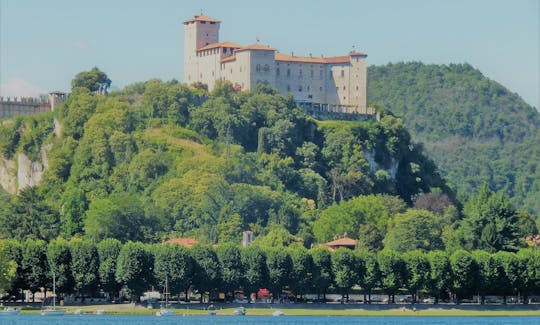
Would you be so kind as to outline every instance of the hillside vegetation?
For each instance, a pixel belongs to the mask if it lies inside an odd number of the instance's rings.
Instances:
[[[477,70],[467,64],[433,65],[412,62],[369,67],[369,98],[402,118],[412,136],[414,141],[423,143],[428,154],[438,165],[442,174],[450,186],[457,191],[459,197],[467,197],[476,191],[480,185],[486,183],[492,190],[505,192],[517,206],[521,206],[537,215],[540,213],[540,124],[540,114],[518,96],[496,82],[485,77]]]
[[[313,120],[293,105],[292,98],[279,95],[275,90],[260,85],[254,92],[234,92],[230,84],[224,82],[209,94],[202,84],[191,88],[178,83],[153,80],[128,86],[123,90],[106,96],[94,94],[83,88],[75,88],[59,110],[45,115],[20,117],[5,124],[0,133],[0,153],[5,158],[12,158],[17,151],[36,159],[43,144],[53,145],[48,154],[49,166],[39,187],[26,189],[13,198],[3,199],[0,232],[4,238],[38,238],[48,240],[58,237],[85,236],[96,241],[110,237],[122,240],[160,241],[172,236],[192,236],[209,243],[239,241],[242,231],[250,228],[260,237],[288,243],[298,241],[306,245],[333,237],[364,223],[360,219],[346,227],[330,228],[315,238],[312,228],[320,213],[330,206],[359,196],[379,194],[410,204],[417,194],[433,190],[453,196],[438,174],[435,166],[410,139],[409,134],[399,119],[388,115],[380,121],[350,122],[331,121],[321,122]],[[54,117],[62,124],[62,135],[57,137],[54,132]],[[382,221],[372,220],[384,234],[387,225]],[[358,237],[358,228],[348,231]]]

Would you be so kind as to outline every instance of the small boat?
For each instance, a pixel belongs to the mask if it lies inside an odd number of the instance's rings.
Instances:
[[[272,315],[273,316],[283,316],[286,314],[280,310],[277,310],[273,312]]]
[[[20,309],[18,309],[11,307],[5,307],[1,310],[0,311],[0,316],[11,316],[20,314]]]
[[[62,316],[65,314],[65,310],[60,309],[56,309],[56,303],[55,305],[56,299],[56,288],[55,279],[55,275],[53,272],[53,305],[46,308],[41,311],[41,315],[44,316]]]
[[[173,310],[171,309],[167,309],[168,305],[169,307],[168,298],[170,294],[168,291],[168,277],[166,277],[165,286],[164,297],[165,295],[165,306],[161,306],[159,311],[157,311],[155,315],[159,317],[166,316],[173,316]]]
[[[208,311],[208,315],[213,316],[217,315],[216,308],[213,304],[211,305],[209,305],[207,309]]]
[[[85,312],[81,309],[75,309],[77,310],[73,311],[73,314],[76,315],[83,315],[84,313]]]
[[[233,314],[233,315],[238,316],[242,316],[246,315],[246,311],[244,307],[239,307],[241,308],[236,309]]]
[[[97,309],[99,310],[96,310],[96,315],[103,315],[105,314],[105,310],[101,309]]]

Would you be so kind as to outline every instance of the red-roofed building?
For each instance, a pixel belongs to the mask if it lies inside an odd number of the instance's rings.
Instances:
[[[283,94],[292,94],[297,104],[321,110],[374,115],[374,110],[367,107],[367,67],[366,62],[367,54],[353,51],[343,56],[324,57],[286,55],[267,45],[259,44],[259,38],[255,44],[244,46],[231,42],[219,42],[219,31],[221,22],[217,19],[202,15],[198,15],[184,21],[184,82],[191,84],[197,82],[207,84],[209,89],[212,90],[217,80],[229,80],[238,90],[251,90],[259,83],[267,84],[277,89]]]
[[[332,250],[335,250],[339,248],[343,247],[351,249],[355,249],[356,245],[357,245],[357,241],[348,237],[342,237],[344,238],[339,238],[330,242],[325,243],[324,246],[325,246]]]
[[[188,247],[190,247],[194,246],[197,242],[198,241],[194,238],[173,238],[168,240],[164,243],[171,244],[176,244]]]

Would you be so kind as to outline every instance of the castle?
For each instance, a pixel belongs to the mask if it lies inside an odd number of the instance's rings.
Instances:
[[[366,63],[367,53],[352,52],[345,56],[331,57],[306,57],[283,54],[271,47],[257,43],[249,46],[241,46],[232,42],[219,42],[220,20],[202,15],[197,15],[192,18],[184,21],[184,83],[191,84],[197,82],[206,83],[211,91],[217,80],[230,80],[238,90],[252,90],[257,83],[265,83],[277,89],[283,94],[292,94],[298,105],[332,112],[366,114],[375,114],[374,109],[367,107],[367,72]]]
[[[0,118],[8,117],[12,117],[16,115],[25,114],[25,115],[32,114],[41,113],[53,110],[61,104],[66,98],[66,94],[60,91],[53,91],[46,96],[38,97],[40,98],[26,97],[0,97]]]

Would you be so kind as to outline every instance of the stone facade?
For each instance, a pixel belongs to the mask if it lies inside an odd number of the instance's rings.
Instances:
[[[367,76],[366,53],[352,52],[345,56],[333,57],[305,57],[283,54],[269,46],[258,44],[247,46],[241,46],[232,42],[219,42],[219,31],[221,22],[217,19],[201,15],[197,15],[190,19],[184,21],[184,82],[191,84],[199,81],[208,85],[209,89],[213,88],[217,80],[230,80],[237,89],[244,90],[253,89],[257,83],[265,83],[277,89],[283,94],[292,94],[299,105],[326,111],[374,115],[374,110],[367,106]]]

